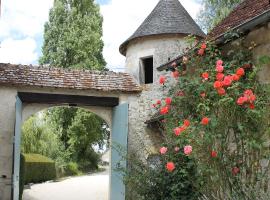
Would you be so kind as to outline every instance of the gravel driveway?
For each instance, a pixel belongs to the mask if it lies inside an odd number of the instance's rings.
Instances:
[[[31,186],[31,189],[24,190],[23,200],[108,200],[109,188],[109,174],[108,169],[104,172],[78,177],[70,178],[60,182],[37,184]]]

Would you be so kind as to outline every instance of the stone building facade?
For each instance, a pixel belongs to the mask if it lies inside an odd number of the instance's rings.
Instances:
[[[159,81],[160,74],[168,76],[168,73],[158,71],[157,68],[162,64],[167,62],[186,50],[187,46],[185,39],[186,36],[190,35],[194,35],[200,38],[204,38],[204,34],[185,9],[178,0],[160,0],[155,8],[130,38],[127,39],[120,47],[120,52],[126,56],[126,61],[125,72],[132,75],[135,79],[142,87],[143,91],[135,97],[129,97],[129,126],[128,147],[130,152],[135,151],[144,161],[150,155],[158,153],[158,147],[162,141],[160,135],[157,130],[150,129],[145,122],[151,118],[155,111],[152,107],[153,102],[162,98],[166,91],[162,91]]]

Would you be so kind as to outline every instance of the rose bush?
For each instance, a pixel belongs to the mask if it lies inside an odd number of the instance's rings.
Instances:
[[[269,137],[270,133],[269,122],[270,116],[269,107],[269,91],[268,86],[264,85],[258,81],[257,73],[260,65],[251,64],[252,55],[250,49],[232,50],[224,55],[216,46],[208,42],[203,42],[196,51],[191,50],[181,61],[176,63],[170,68],[173,72],[177,71],[177,76],[172,76],[177,82],[173,85],[166,85],[169,81],[162,75],[157,84],[161,84],[161,88],[170,87],[170,91],[168,95],[154,104],[153,108],[165,118],[159,122],[163,128],[164,142],[160,147],[159,161],[157,166],[153,168],[142,162],[132,163],[129,171],[126,176],[126,180],[136,192],[139,199],[171,200],[186,199],[259,199],[269,191]],[[256,193],[253,189],[246,188],[259,188]]]

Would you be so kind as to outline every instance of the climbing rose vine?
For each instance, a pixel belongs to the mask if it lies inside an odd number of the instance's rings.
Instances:
[[[245,51],[231,52],[229,56],[222,56],[221,52],[213,44],[204,42],[197,51],[190,53],[177,63],[172,64],[173,73],[177,72],[177,75],[172,75],[176,83],[172,85],[167,85],[170,81],[166,80],[165,76],[160,76],[160,83],[163,87],[171,87],[168,97],[164,98],[156,108],[164,118],[161,122],[164,132],[166,151],[161,149],[161,157],[164,162],[163,169],[169,173],[173,173],[178,170],[186,170],[184,162],[180,157],[189,157],[187,162],[195,161],[196,171],[199,175],[192,183],[194,187],[202,194],[211,196],[211,193],[219,195],[217,198],[223,199],[224,194],[231,195],[235,195],[242,199],[246,198],[253,192],[247,193],[243,192],[245,187],[254,187],[264,181],[269,181],[266,171],[269,169],[269,163],[266,159],[270,149],[263,143],[265,139],[269,139],[269,106],[267,107],[269,99],[264,86],[258,80],[256,74],[258,70],[258,66],[253,65],[251,59],[251,51]],[[264,159],[267,166],[259,165]]]

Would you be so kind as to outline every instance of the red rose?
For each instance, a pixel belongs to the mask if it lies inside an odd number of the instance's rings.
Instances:
[[[168,113],[169,111],[169,106],[165,106],[160,109],[160,114],[164,115]]]
[[[243,105],[245,102],[246,104],[247,98],[245,97],[239,97],[237,101],[238,106],[239,105]]]
[[[240,171],[241,170],[237,167],[233,167],[232,171],[233,175],[237,175]]]
[[[181,129],[178,127],[174,129],[174,132],[176,136],[179,136],[181,133]]]
[[[218,88],[217,91],[220,96],[221,94],[221,96],[226,94],[226,90],[225,89],[221,87],[222,88]]]
[[[216,71],[220,73],[222,73],[224,71],[224,67],[222,65],[218,65],[217,67],[216,65]]]
[[[168,97],[165,99],[165,103],[168,105],[170,105],[172,103],[172,99]]]
[[[241,77],[241,76],[245,75],[245,70],[242,68],[238,68],[236,72],[237,75]]]
[[[198,51],[198,55],[202,56],[203,55],[204,55],[205,50],[203,49],[199,49]]]
[[[189,127],[190,125],[190,121],[188,120],[184,120],[184,126]]]
[[[251,103],[255,101],[256,99],[256,97],[253,93],[251,96],[250,94],[249,100]]]
[[[211,152],[211,156],[212,158],[216,158],[218,153],[216,151],[212,150]]]
[[[203,78],[206,80],[208,80],[209,76],[210,75],[206,72],[205,71],[202,75],[202,79]]]
[[[160,84],[164,84],[166,80],[166,77],[164,76],[160,76],[159,82]]]
[[[208,125],[210,120],[209,118],[205,117],[204,117],[201,122],[202,125]]]
[[[208,46],[204,43],[202,43],[201,48],[202,49],[206,49],[207,47]]]
[[[170,172],[174,171],[175,167],[174,163],[172,162],[168,162],[166,166],[167,170]]]
[[[222,81],[224,77],[224,74],[222,73],[217,73],[216,78],[218,81]]]
[[[234,81],[238,81],[240,78],[240,76],[236,74],[233,74],[232,76]]]
[[[254,108],[255,110],[255,105],[254,104],[250,104],[249,107],[249,108],[253,110]]]
[[[248,95],[247,96],[253,95],[253,91],[249,89],[248,89],[244,91],[244,95]]]
[[[222,82],[224,86],[230,86],[232,83],[232,77],[230,76],[225,76],[224,81]]]
[[[180,74],[178,70],[174,70],[176,71],[172,72],[172,76],[173,78],[177,78],[181,75]]]
[[[223,87],[223,83],[220,81],[215,81],[214,84],[214,88],[217,88],[215,89]]]
[[[159,105],[161,104],[161,100],[157,100],[156,104]]]

